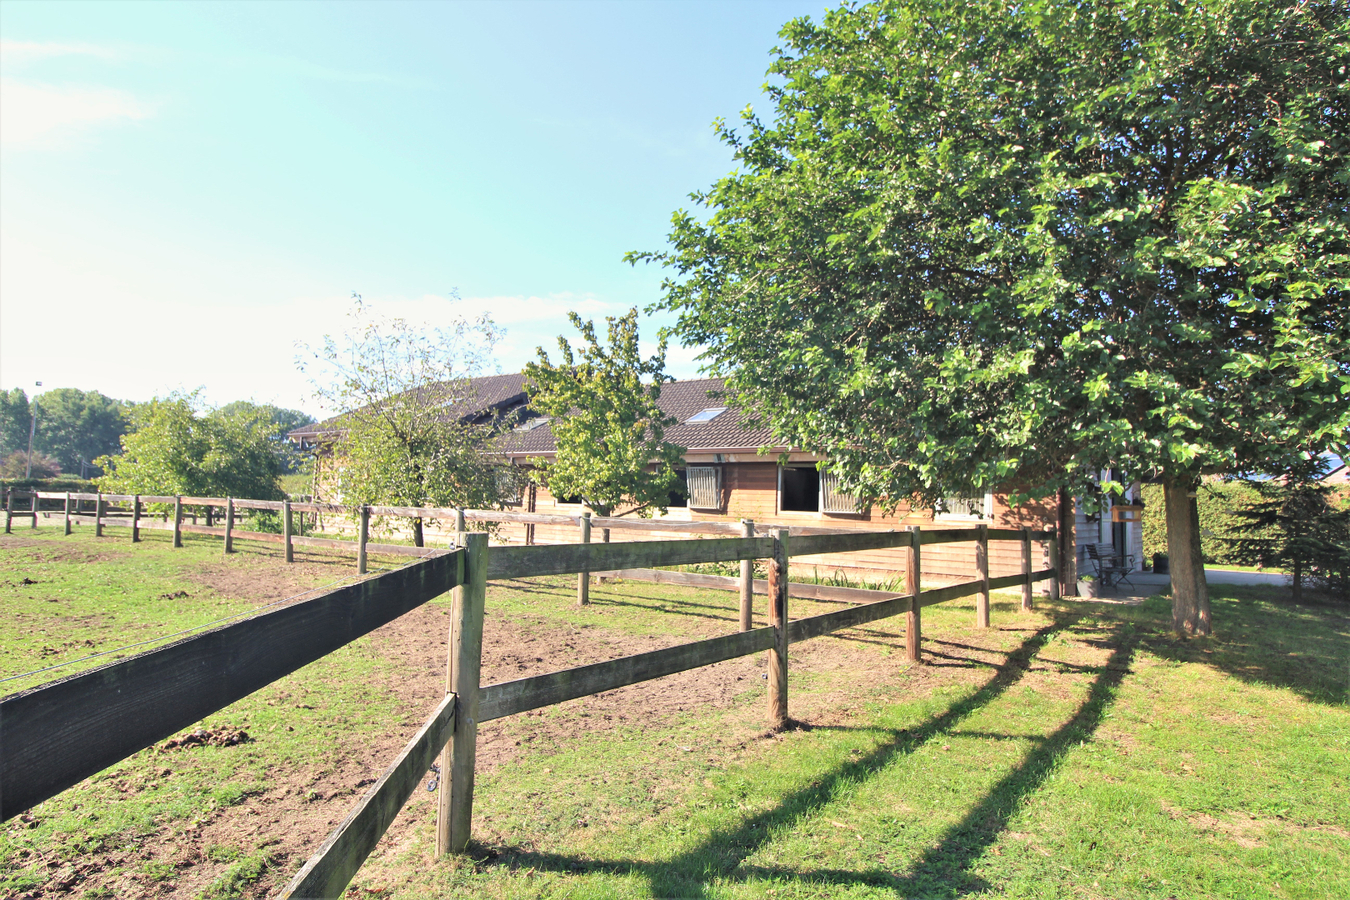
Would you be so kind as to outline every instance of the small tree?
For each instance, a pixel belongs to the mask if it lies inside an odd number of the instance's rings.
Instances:
[[[535,476],[556,497],[579,497],[599,516],[610,516],[624,503],[631,507],[623,512],[648,517],[656,510],[665,513],[671,492],[683,490],[677,471],[684,449],[664,440],[664,429],[676,423],[658,407],[662,383],[674,380],[664,373],[666,344],[663,337],[654,356],[644,360],[640,356],[636,307],[620,318],[608,317],[608,347],[599,344],[594,325],[569,312],[569,319],[585,341],[576,352],[566,338],[559,336],[560,362],[555,366],[541,347],[536,362],[527,364],[532,408],[552,417],[551,426],[556,444],[555,460],[535,460]]]
[[[416,506],[497,507],[511,491],[493,444],[503,425],[479,409],[472,380],[487,369],[502,332],[486,314],[473,321],[455,317],[448,326],[436,328],[372,315],[357,294],[349,329],[339,337],[327,336],[319,350],[308,350],[299,362],[302,370],[316,363],[315,396],[327,407],[346,410],[336,424],[342,433],[332,451],[338,462],[337,485],[346,503]],[[414,545],[423,546],[423,520],[413,518]]]
[[[1285,567],[1291,571],[1293,600],[1301,603],[1305,579],[1339,599],[1350,599],[1350,510],[1338,501],[1336,489],[1319,481],[1326,467],[1320,466],[1312,471],[1253,483],[1260,498],[1253,506],[1236,514],[1243,522],[1236,528],[1243,536],[1229,540],[1241,564]]]
[[[253,414],[223,414],[219,411],[200,412],[196,394],[157,398],[132,410],[133,430],[121,438],[121,454],[97,458],[94,463],[106,473],[95,480],[102,490],[119,493],[174,494],[197,496],[228,496],[276,501],[284,497],[278,482],[280,463],[272,445],[277,428],[264,417]]]
[[[235,401],[220,407],[220,413],[227,415],[255,415],[270,421],[277,429],[274,448],[280,457],[283,475],[301,471],[306,461],[306,457],[298,452],[286,435],[298,428],[316,423],[314,417],[302,411],[277,407],[269,404],[257,404],[250,401]]]

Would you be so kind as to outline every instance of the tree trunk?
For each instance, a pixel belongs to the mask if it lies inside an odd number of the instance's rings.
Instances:
[[[424,546],[423,521],[419,516],[412,519],[412,534],[414,546],[420,548]]]
[[[1169,482],[1165,486],[1168,557],[1172,584],[1174,630],[1178,633],[1206,635],[1211,634],[1211,617],[1208,588],[1205,577],[1200,538],[1197,501],[1194,495],[1195,482],[1187,481],[1181,483]]]

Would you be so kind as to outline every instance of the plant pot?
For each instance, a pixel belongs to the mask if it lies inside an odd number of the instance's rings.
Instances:
[[[1169,567],[1168,556],[1165,554],[1153,554],[1153,572],[1157,574],[1169,574]]]
[[[1080,580],[1077,582],[1078,596],[1088,598],[1094,598],[1098,597],[1098,584],[1096,581]]]

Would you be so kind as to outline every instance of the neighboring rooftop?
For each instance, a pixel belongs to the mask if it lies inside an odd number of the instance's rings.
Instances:
[[[760,426],[747,428],[742,425],[743,412],[720,395],[725,385],[721,378],[676,381],[663,385],[659,405],[678,422],[666,430],[666,439],[693,452],[752,452],[764,446],[776,447],[767,428]],[[521,415],[522,423],[506,439],[504,452],[514,458],[552,454],[556,448],[549,419],[531,414],[523,373],[474,378],[469,384],[470,396],[447,404],[447,413],[467,422],[507,414]],[[297,443],[318,441],[340,434],[342,416],[337,416],[320,423],[293,430],[288,436]]]

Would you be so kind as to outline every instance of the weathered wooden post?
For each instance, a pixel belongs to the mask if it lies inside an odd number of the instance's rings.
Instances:
[[[72,502],[71,492],[66,492],[64,508],[64,533],[67,537],[72,533],[71,512],[71,500]]]
[[[292,534],[292,517],[291,504],[289,499],[282,500],[282,520],[284,551],[284,559],[286,563],[293,563],[294,559],[293,553]]]
[[[362,505],[360,512],[358,542],[358,574],[367,574],[367,546],[368,542],[370,509],[368,505]]]
[[[1049,598],[1052,603],[1058,603],[1061,596],[1061,591],[1059,573],[1059,540],[1058,529],[1053,529],[1051,538],[1047,543],[1049,555],[1049,563],[1048,567],[1052,573],[1049,583]]]
[[[1031,529],[1025,526],[1021,531],[1022,598],[1021,606],[1023,610],[1029,611],[1033,608],[1031,570]]]
[[[744,632],[752,629],[753,609],[753,576],[754,564],[753,560],[746,559],[740,561],[740,630]],[[754,522],[744,518],[741,522],[744,537],[754,538]]]
[[[173,518],[173,523],[172,544],[173,548],[179,548],[183,547],[182,538],[182,495],[175,495]]]
[[[911,662],[921,662],[921,530],[919,526],[909,526],[911,540],[907,555],[907,575],[909,591],[912,599],[911,609],[907,612],[906,627],[906,657]]]
[[[229,554],[234,552],[233,543],[234,509],[234,502],[232,497],[228,497],[226,504],[226,517],[223,554]]]
[[[6,516],[5,525],[5,533],[8,534],[12,533],[12,525],[14,494],[14,489],[8,487],[5,491],[6,500],[5,507]]]
[[[40,499],[36,490],[31,493],[31,506],[32,522],[31,527],[36,530],[37,527]]]
[[[786,727],[788,723],[788,542],[789,532],[785,529],[775,530],[773,556],[769,568],[769,623],[774,629],[774,643],[768,654],[768,707],[770,728],[779,729]]]
[[[589,572],[583,570],[578,573],[577,592],[577,605],[588,605]],[[580,543],[589,545],[591,537],[591,511],[582,512],[580,520]]]
[[[463,578],[460,587],[455,587],[449,648],[447,692],[457,695],[453,734],[442,753],[436,836],[436,855],[461,852],[469,843],[472,811],[480,673],[488,555],[488,534],[479,532],[465,535]]]
[[[982,629],[990,628],[990,584],[988,550],[988,524],[978,524],[977,528],[978,534],[976,549],[976,561],[978,576],[981,586],[976,598],[976,627]]]
[[[213,527],[213,506],[208,503],[205,507],[205,523],[206,527]]]
[[[140,541],[139,527],[141,508],[140,494],[133,495],[132,506],[131,540],[134,544]]]
[[[95,507],[95,537],[102,537],[103,532],[104,502],[101,491],[96,494]]]
[[[462,507],[456,508],[454,529],[457,541],[462,541],[462,536],[467,532],[465,511]],[[456,546],[464,546],[461,542]]]

